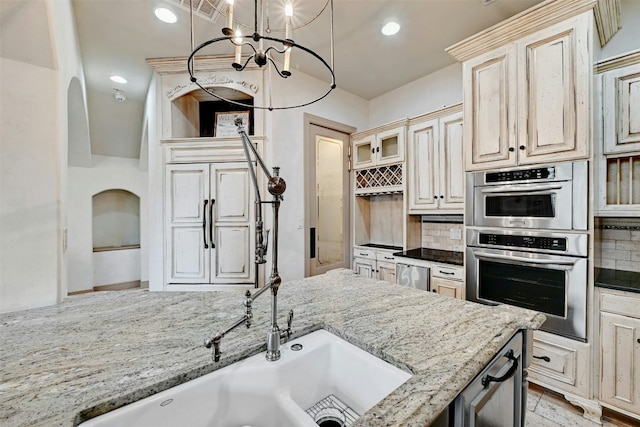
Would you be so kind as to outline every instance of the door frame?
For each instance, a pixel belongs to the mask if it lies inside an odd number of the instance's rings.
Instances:
[[[349,140],[346,148],[350,151],[350,136],[357,130],[355,127],[317,116],[305,112],[303,117],[304,125],[304,142],[303,146],[304,170],[307,171],[312,169],[310,164],[311,158],[311,150],[315,150],[315,140],[312,145],[310,139],[314,134],[311,130],[312,125],[343,133],[349,136]],[[309,181],[311,177],[305,173],[303,190],[304,204],[304,255],[305,263],[304,274],[307,278],[310,273],[310,235],[309,231],[310,227],[311,204],[308,192]],[[350,261],[352,249],[352,231],[345,233],[345,239],[347,239],[347,252],[345,255]],[[348,216],[349,227],[351,230],[351,213],[353,209],[351,193],[346,196],[347,201],[345,204],[349,211]],[[347,188],[352,188],[352,168],[349,168],[347,175],[349,183]]]

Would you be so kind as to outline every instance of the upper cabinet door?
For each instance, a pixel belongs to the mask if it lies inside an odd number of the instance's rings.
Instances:
[[[518,100],[518,157],[520,165],[550,161],[579,159],[588,157],[589,153],[591,62],[590,48],[589,15],[583,14],[576,17],[533,34],[518,41]]]
[[[404,160],[405,130],[405,126],[404,126],[381,132],[376,135],[375,159],[377,166],[401,162]]]
[[[353,169],[373,167],[375,163],[374,159],[375,155],[375,135],[370,135],[360,139],[354,139],[352,143],[353,148],[352,152],[353,160]]]
[[[463,66],[464,108],[464,114],[467,119],[464,126],[464,137],[468,148],[466,152],[466,170],[470,171],[486,169],[490,167],[503,167],[516,165],[516,75],[517,46],[513,43],[466,61]]]
[[[439,124],[440,126],[439,135],[441,142],[439,147],[440,177],[440,209],[463,209],[464,203],[464,195],[465,181],[464,168],[462,163],[463,155],[463,114],[461,112],[441,118]]]
[[[426,122],[410,125],[409,130],[408,159],[408,170],[409,180],[408,184],[409,200],[409,213],[418,213],[423,210],[438,209],[438,195],[436,194],[438,175],[438,163],[437,159],[438,153],[437,147],[439,138],[438,135],[439,129],[438,124],[438,120],[434,119]]]
[[[640,151],[640,64],[634,64],[604,73],[603,82],[604,150],[605,154],[629,153]]]

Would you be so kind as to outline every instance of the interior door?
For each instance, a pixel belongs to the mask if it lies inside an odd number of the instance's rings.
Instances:
[[[349,268],[350,261],[349,250],[349,181],[348,158],[349,135],[338,131],[311,124],[308,133],[309,154],[307,175],[308,231],[309,256],[308,275],[322,274],[329,270],[337,268]]]

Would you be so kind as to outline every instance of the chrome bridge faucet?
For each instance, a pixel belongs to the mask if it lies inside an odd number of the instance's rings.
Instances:
[[[256,196],[256,246],[255,253],[256,279],[258,266],[266,262],[264,258],[267,251],[269,230],[263,233],[262,204],[271,204],[273,209],[272,262],[272,271],[268,283],[252,295],[250,291],[246,291],[244,300],[245,314],[222,332],[217,333],[213,338],[205,340],[205,348],[213,348],[212,358],[215,362],[219,362],[221,356],[220,341],[227,334],[244,323],[247,329],[251,327],[253,318],[252,307],[253,301],[270,288],[272,296],[271,326],[268,332],[266,343],[267,347],[266,360],[275,361],[280,358],[280,345],[288,340],[292,333],[291,327],[294,315],[293,310],[289,311],[287,319],[287,329],[281,331],[277,323],[277,296],[281,281],[277,266],[278,256],[278,235],[279,209],[286,187],[286,182],[279,175],[279,167],[273,167],[273,176],[269,173],[260,156],[246,133],[240,117],[236,117],[234,122],[242,141],[246,159]],[[272,201],[262,201],[250,150],[255,157],[255,161],[261,168],[268,179],[267,186],[268,191],[273,197]]]

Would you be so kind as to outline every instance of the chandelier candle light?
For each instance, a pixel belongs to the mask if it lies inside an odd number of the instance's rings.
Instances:
[[[269,0],[254,0],[254,22],[252,34],[242,35],[241,26],[249,27],[234,19],[234,0],[226,0],[226,17],[225,26],[222,30],[223,36],[206,41],[194,48],[193,4],[191,8],[191,39],[192,51],[188,59],[187,64],[190,80],[206,92],[216,98],[242,107],[273,110],[279,110],[297,108],[312,104],[324,98],[336,87],[334,69],[333,4],[333,0],[326,0],[321,10],[312,18],[298,26],[294,26],[293,14],[294,10],[292,0],[286,0],[284,7],[284,38],[272,37],[272,32],[282,32],[282,29],[274,29],[270,28]],[[238,72],[244,71],[252,60],[260,68],[267,66],[269,70],[273,69],[281,78],[287,78],[291,76],[291,60],[294,49],[302,54],[309,55],[314,59],[318,61],[328,70],[330,81],[328,90],[309,101],[288,105],[274,106],[270,98],[267,105],[252,105],[235,100],[225,98],[212,90],[200,84],[194,73],[194,57],[204,48],[219,42],[224,43],[230,43],[234,50],[233,61],[230,66]],[[295,42],[292,38],[293,31],[309,25],[323,14],[328,6],[330,17],[330,63],[317,53],[310,49]],[[250,49],[250,54],[243,63],[243,47]],[[281,70],[273,58],[278,58],[282,65]]]

